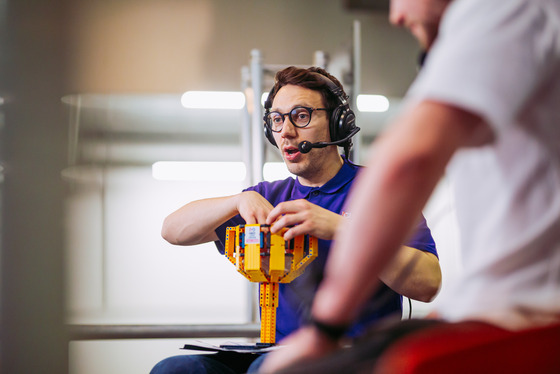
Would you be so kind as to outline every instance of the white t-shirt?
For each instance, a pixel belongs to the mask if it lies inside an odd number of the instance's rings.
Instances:
[[[438,312],[447,320],[481,319],[514,329],[560,321],[560,0],[455,0],[449,7],[442,21],[439,35],[420,74],[408,93],[409,104],[427,99],[448,103],[480,115],[493,128],[496,138],[494,144],[461,150],[454,156],[448,168],[448,175],[454,187],[461,241],[461,251],[464,273],[457,281],[438,296]],[[437,248],[443,254],[446,248]]]

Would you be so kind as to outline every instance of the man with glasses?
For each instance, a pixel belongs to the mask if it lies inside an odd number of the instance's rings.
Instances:
[[[284,238],[288,240],[299,235],[308,234],[319,238],[318,256],[300,277],[287,284],[280,284],[276,335],[278,341],[308,322],[307,315],[317,286],[323,277],[323,271],[334,234],[340,224],[351,212],[345,211],[344,201],[360,168],[348,160],[352,136],[357,131],[353,123],[353,115],[346,102],[347,97],[339,81],[322,69],[289,67],[277,73],[276,82],[265,105],[265,134],[269,141],[279,148],[288,170],[298,177],[272,182],[262,182],[236,195],[200,200],[189,203],[167,217],[163,225],[162,236],[171,243],[178,245],[192,245],[214,241],[220,252],[224,252],[226,227],[244,224],[268,224],[274,234],[287,226]],[[372,322],[385,318],[400,318],[402,314],[402,300],[400,295],[427,302],[433,299],[440,286],[441,274],[434,241],[423,217],[418,223],[416,231],[407,245],[402,247],[392,264],[380,277],[384,285],[371,299],[365,312],[347,333],[351,336],[360,335]],[[240,373],[256,371],[262,359],[257,355],[226,352],[209,355],[184,355],[167,358],[154,367],[152,374],[168,373]],[[344,147],[346,156],[341,156],[333,143]]]

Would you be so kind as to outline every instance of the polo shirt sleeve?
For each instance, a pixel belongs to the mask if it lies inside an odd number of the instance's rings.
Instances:
[[[409,241],[405,245],[413,248],[434,254],[435,256],[439,258],[436,248],[435,242],[431,234],[431,231],[427,225],[425,218],[422,216],[416,228],[416,230]]]

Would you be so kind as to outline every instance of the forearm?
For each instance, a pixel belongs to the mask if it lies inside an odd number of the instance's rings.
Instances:
[[[401,295],[420,301],[427,302],[431,301],[436,295],[441,285],[442,278],[440,265],[436,256],[431,253],[422,251],[411,247],[403,246],[398,251],[396,255],[382,271],[379,277],[382,282]]]
[[[177,245],[194,245],[210,241],[216,240],[217,236],[214,231],[218,227],[224,222],[238,214],[237,207],[237,199],[239,195],[232,196],[206,199],[191,202],[185,205],[165,218],[162,228],[162,237],[170,243]]]

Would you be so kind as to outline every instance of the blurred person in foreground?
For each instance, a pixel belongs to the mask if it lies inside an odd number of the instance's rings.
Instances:
[[[473,320],[483,330],[511,333],[542,326],[553,326],[560,321],[560,0],[391,0],[390,21],[395,25],[408,28],[428,53],[421,71],[407,94],[404,110],[374,145],[367,166],[354,185],[348,200],[352,216],[339,227],[326,269],[312,307],[312,322],[284,340],[286,347],[268,356],[261,372],[317,372],[340,372],[336,358],[354,352],[353,358],[344,363],[344,372],[359,371],[349,365],[361,360],[360,370],[371,373],[381,353],[401,338],[438,326],[452,329]],[[351,349],[340,349],[339,337],[356,317],[367,299],[378,286],[377,276],[410,232],[416,218],[445,172],[454,189],[464,271],[461,277],[438,296],[436,308],[430,319],[399,322],[392,326],[381,326],[369,342],[356,343]]]

